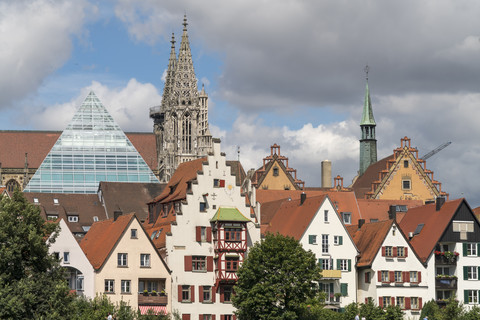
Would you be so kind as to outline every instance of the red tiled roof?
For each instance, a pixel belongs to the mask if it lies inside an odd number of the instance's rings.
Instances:
[[[283,201],[280,207],[270,222],[270,226],[266,228],[266,232],[275,233],[279,233],[283,235],[292,237],[299,241],[301,238],[314,216],[320,206],[326,198],[326,194],[321,196],[306,198],[303,204],[300,205],[300,200]]]
[[[355,194],[358,199],[364,199],[366,193],[372,191],[372,182],[379,180],[379,172],[387,169],[387,164],[388,160],[393,160],[394,156],[393,154],[376,162],[370,165],[364,173],[364,174],[357,178],[353,184],[352,188]]]
[[[83,239],[79,244],[93,267],[97,270],[101,268],[119,240],[127,227],[135,217],[134,213],[126,215],[121,215],[115,222],[114,218],[94,223]]]
[[[474,215],[476,216],[477,220],[479,220],[480,222],[480,207],[476,207],[478,208],[473,209]]]
[[[61,131],[18,131],[2,130],[0,133],[0,150],[8,150],[8,152],[0,152],[0,162],[3,168],[24,168],[25,164],[25,154],[28,153],[28,168],[38,168],[61,134]],[[136,133],[126,133],[128,138],[152,170],[155,170],[157,166],[156,161],[156,146],[155,135],[152,133]]]
[[[434,249],[436,244],[439,240],[449,224],[460,205],[465,201],[462,197],[461,199],[446,201],[441,208],[437,212],[435,203],[430,204],[410,209],[402,220],[400,226],[404,233],[408,235],[410,232],[414,232],[418,225],[423,223],[424,225],[420,233],[414,236],[410,241],[411,244],[417,253],[422,262],[426,262],[430,255]]]
[[[347,230],[352,238],[356,246],[360,252],[360,257],[357,262],[358,267],[368,266],[371,265],[385,238],[394,220],[382,221],[369,223],[365,223],[359,230],[357,225],[347,226]]]
[[[358,206],[361,213],[362,219],[365,219],[365,222],[371,222],[372,219],[376,219],[379,221],[389,220],[389,210],[391,205],[406,205],[408,209],[424,205],[422,200],[393,200],[361,199],[357,199]],[[404,213],[397,213],[397,222],[401,221],[404,216]],[[352,222],[357,223],[357,220]]]

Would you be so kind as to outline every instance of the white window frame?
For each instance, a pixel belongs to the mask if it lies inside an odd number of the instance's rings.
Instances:
[[[322,269],[325,270],[332,270],[333,264],[331,259],[322,259]]]
[[[328,210],[324,210],[324,222],[328,222],[329,221],[328,218],[328,213],[329,211]]]
[[[343,212],[342,215],[343,220],[344,224],[346,224],[350,225],[351,223],[351,212]]]
[[[467,266],[467,280],[478,280],[478,267],[476,266]]]
[[[329,248],[328,239],[329,235],[327,234],[322,234],[322,253],[327,254],[329,253]]]
[[[69,252],[64,252],[63,255],[63,263],[68,264],[70,263],[70,256]]]
[[[121,293],[131,293],[131,280],[121,280]]]
[[[348,271],[348,259],[340,259],[340,270],[343,271]]]
[[[340,245],[340,240],[339,242],[340,236],[334,236],[334,245]]]
[[[478,290],[467,290],[468,292],[468,304],[478,304],[479,300],[478,294]]]
[[[117,256],[117,266],[120,267],[127,267],[128,265],[128,254],[126,253],[118,253]]]
[[[137,229],[133,228],[132,230],[131,228],[131,238],[133,239],[137,239],[138,237],[138,233]]]
[[[150,267],[150,254],[140,254],[140,266],[143,267]]]
[[[477,256],[477,243],[467,243],[467,251],[467,256]],[[468,253],[469,252],[470,250],[470,253]]]
[[[105,279],[104,283],[104,287],[105,293],[114,293],[115,291],[115,280],[111,279]]]
[[[79,219],[78,215],[68,215],[68,222],[70,222],[74,223],[79,221]]]

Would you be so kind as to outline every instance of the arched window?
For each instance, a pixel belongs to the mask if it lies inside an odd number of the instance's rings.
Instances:
[[[16,188],[20,189],[20,185],[19,184],[16,180],[12,179],[7,182],[6,187],[8,192],[13,192]]]
[[[192,126],[191,122],[191,118],[189,113],[185,113],[182,124],[182,152],[187,153],[191,153],[192,149],[192,130],[191,126]]]

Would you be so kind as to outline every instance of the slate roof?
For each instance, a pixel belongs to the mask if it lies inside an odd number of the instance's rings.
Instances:
[[[3,168],[24,168],[25,162],[25,153],[28,153],[28,168],[38,168],[63,131],[26,131],[0,130],[0,150],[9,151],[0,153],[0,162]],[[156,144],[154,133],[126,132],[128,138],[145,161],[152,171],[157,169],[156,154]]]
[[[148,208],[147,203],[157,196],[161,194],[167,184],[151,183],[136,183],[114,182],[101,182],[99,186],[99,190],[102,196],[106,212],[108,217],[114,217],[114,211],[119,211],[126,213],[135,212],[140,221],[145,221],[148,216]]]
[[[389,160],[394,160],[394,154],[382,159],[370,165],[364,173],[364,174],[358,177],[352,185],[351,187],[355,193],[356,197],[359,199],[364,199],[366,193],[372,191],[372,182],[379,180],[379,172],[387,169],[387,165]]]
[[[459,207],[465,200],[463,198],[455,200],[446,201],[438,211],[436,209],[436,204],[434,203],[410,209],[400,223],[400,227],[407,236],[410,232],[414,232],[418,225],[423,223],[424,225],[420,233],[414,236],[410,241],[410,243],[416,251],[421,261],[425,263],[434,249]]]
[[[422,200],[389,200],[357,199],[358,206],[361,213],[362,219],[365,219],[365,222],[371,222],[372,219],[376,219],[379,221],[389,220],[389,211],[391,205],[405,205],[408,209],[424,205]],[[396,212],[396,218],[397,222],[401,221],[406,213],[404,212]],[[356,224],[358,221],[352,221]]]
[[[231,167],[231,174],[236,176],[236,186],[241,186],[246,177],[246,174],[243,167],[240,162],[241,161],[231,160],[226,160],[226,165]]]
[[[106,220],[97,222],[93,224],[91,228],[80,243],[81,247],[94,269],[98,270],[102,267],[110,254],[133,219],[135,219],[135,213],[119,216],[115,222],[113,218]]]
[[[90,227],[94,222],[94,217],[98,217],[98,220],[103,220],[107,219],[105,211],[96,194],[79,194],[47,193],[22,193],[30,203],[34,204],[40,208],[42,217],[47,219],[47,215],[57,215],[59,219],[64,219],[72,232],[77,234],[86,232],[83,227]],[[68,222],[68,215],[78,215],[78,222]],[[58,199],[58,204],[54,203],[54,199]],[[38,204],[33,200],[38,198]]]

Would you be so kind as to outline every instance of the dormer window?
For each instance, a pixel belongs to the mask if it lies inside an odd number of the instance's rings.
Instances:
[[[68,218],[68,222],[78,222],[79,218],[77,215],[69,215]]]
[[[54,204],[57,205],[59,204],[59,202],[57,198],[54,198],[53,201]]]
[[[98,222],[99,221],[98,216],[94,216],[93,219],[94,222]]]
[[[37,198],[33,198],[34,204],[38,204],[39,203],[39,199]]]

